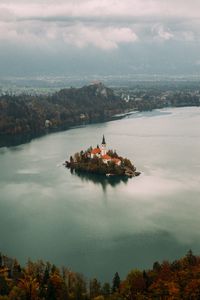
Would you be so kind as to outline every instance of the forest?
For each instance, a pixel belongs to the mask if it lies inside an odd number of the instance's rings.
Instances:
[[[114,116],[122,113],[126,113],[133,110],[144,111],[171,106],[173,107],[186,106],[200,106],[200,101],[197,92],[177,91],[170,92],[168,96],[163,100],[161,91],[142,88],[133,94],[137,99],[127,102],[122,99],[120,90],[108,88],[100,82],[79,88],[73,88],[63,89],[52,94],[43,95],[21,94],[17,95],[13,94],[4,94],[0,95],[0,137],[16,137],[21,135],[24,137],[29,135],[38,136],[48,132],[67,129],[74,126],[98,122],[102,122],[112,120]],[[140,101],[136,101],[139,96]],[[126,93],[129,90],[125,89]]]
[[[16,95],[5,94],[0,96],[0,135],[9,135],[30,134],[39,135],[46,132],[46,131],[67,129],[72,126],[95,122],[100,122],[108,120],[114,115],[123,112],[126,107],[125,102],[115,95],[112,89],[107,88],[102,83],[95,84],[76,89],[76,88],[63,89],[51,95],[30,95],[26,94]]]
[[[191,250],[183,257],[170,263],[169,261],[155,262],[151,269],[142,271],[134,269],[131,270],[123,280],[117,271],[110,280],[110,282],[100,282],[97,278],[87,279],[84,275],[75,272],[65,267],[59,268],[52,264],[41,260],[34,262],[29,260],[23,268],[16,259],[9,258],[9,257],[0,253],[0,300],[143,300],[147,299],[170,300],[180,300],[178,299],[196,300],[200,299],[200,256],[195,256]]]

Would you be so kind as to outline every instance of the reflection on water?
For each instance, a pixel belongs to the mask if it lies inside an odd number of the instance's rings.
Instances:
[[[32,134],[28,133],[24,134],[12,135],[7,136],[5,135],[0,135],[0,148],[3,147],[14,147],[19,145],[24,144],[31,142],[33,139],[41,137],[49,133],[47,129],[44,133],[36,134]]]
[[[26,135],[27,134],[23,135],[11,136],[0,135],[0,147],[10,147],[15,146],[26,143],[30,142],[34,136],[28,134]]]
[[[115,187],[122,182],[126,184],[128,182],[129,178],[124,176],[113,176],[107,177],[104,175],[92,174],[70,169],[71,174],[78,176],[82,181],[88,183],[86,182],[90,181],[96,185],[101,185],[104,192],[105,190],[106,192],[106,187],[109,185],[113,187]]]
[[[59,129],[53,129],[51,130],[47,129],[42,133],[38,134],[33,134],[28,133],[24,134],[12,135],[13,136],[0,135],[0,148],[3,147],[12,147],[27,143],[36,138],[41,137],[47,134],[55,133],[56,131],[70,129],[68,128],[61,128]],[[125,116],[127,118],[137,118],[146,117],[144,118],[151,117],[162,116],[171,114],[171,112],[162,110],[152,110],[154,111],[140,112],[133,112],[133,114],[123,115],[122,113],[121,117],[117,116],[114,118],[113,116],[113,120],[119,120],[123,118]],[[88,124],[83,124],[75,126],[72,128],[83,128],[83,127]]]

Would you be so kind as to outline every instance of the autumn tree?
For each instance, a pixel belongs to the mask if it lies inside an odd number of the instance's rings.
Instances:
[[[89,287],[90,291],[90,295],[91,299],[92,299],[100,295],[101,293],[101,285],[99,281],[95,278],[91,280],[90,281]]]
[[[76,278],[74,288],[74,298],[72,299],[77,300],[87,300],[87,294],[86,281],[83,275],[78,273],[75,274]]]
[[[24,300],[35,300],[39,299],[38,294],[39,283],[38,282],[34,277],[30,275],[24,274],[24,276],[21,280],[20,278],[18,286],[20,288],[23,293],[24,297]]]
[[[192,279],[186,286],[184,290],[184,299],[195,300],[200,299],[200,279]]]
[[[58,272],[53,272],[55,273],[51,274],[48,280],[46,296],[46,300],[58,300],[56,299],[63,300],[68,299],[68,295],[67,290],[64,284],[63,280]]]
[[[153,299],[161,299],[165,300],[166,299],[177,300],[181,299],[180,296],[180,289],[177,283],[172,281],[174,280],[173,279],[170,281],[166,281],[162,279],[158,279],[157,281],[152,284],[149,290],[149,294],[151,295]]]
[[[122,282],[121,293],[125,299],[130,300],[135,300],[139,299],[139,297],[141,298],[145,291],[145,287],[146,287],[144,278],[142,272],[138,270],[134,270],[130,272],[123,283]]]

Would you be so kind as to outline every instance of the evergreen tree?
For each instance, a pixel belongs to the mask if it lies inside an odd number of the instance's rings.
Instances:
[[[186,257],[189,264],[190,265],[195,265],[196,263],[196,258],[193,254],[192,250],[191,249],[187,252]]]
[[[112,291],[113,293],[119,290],[120,284],[121,280],[120,282],[120,278],[118,272],[116,272],[113,279]]]
[[[153,265],[153,269],[155,272],[159,272],[161,268],[161,267],[160,263],[156,261],[156,263],[155,261]]]
[[[46,299],[49,300],[56,300],[56,290],[54,285],[52,281],[53,280],[49,280],[48,282],[46,294]]]
[[[50,264],[47,263],[43,276],[42,281],[41,279],[40,290],[40,295],[41,297],[45,297],[47,292],[48,289],[48,293],[50,288],[51,290],[51,283],[49,286],[50,270]]]

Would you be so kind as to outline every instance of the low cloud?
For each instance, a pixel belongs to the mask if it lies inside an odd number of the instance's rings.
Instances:
[[[82,23],[72,24],[62,24],[62,26],[59,24],[38,22],[34,21],[27,21],[25,22],[19,22],[16,24],[12,22],[0,22],[0,40],[9,41],[31,45],[38,45],[42,44],[42,46],[50,42],[55,41],[75,46],[79,48],[90,46],[96,47],[104,50],[117,49],[120,43],[132,43],[137,42],[138,38],[134,31],[130,28],[126,27],[119,27],[109,26],[107,27],[86,25]]]
[[[100,48],[104,50],[114,49],[118,48],[118,45],[122,43],[131,43],[136,42],[138,38],[136,34],[129,28],[124,27],[120,28],[110,27],[105,28],[97,27],[88,27],[81,24],[66,28],[68,29],[63,33],[64,40],[68,43],[75,45],[81,48],[87,46],[91,45]]]
[[[67,2],[64,0],[34,0],[30,1],[24,0],[1,0],[1,6],[12,11],[14,13],[19,17],[27,17],[42,16],[40,17],[51,16],[65,15],[74,16],[116,16],[152,16],[169,17],[194,18],[199,17],[200,5],[199,0],[193,0],[192,3],[180,0],[169,0],[164,2],[160,0],[123,0],[125,1],[117,0],[68,0]]]
[[[127,72],[131,71],[146,72],[158,72],[162,69],[171,72],[181,72],[186,69],[191,70],[191,66],[195,66],[198,59],[200,35],[199,31],[200,21],[200,0],[194,0],[190,2],[179,0],[101,0],[0,0],[0,42],[2,46],[0,52],[1,69],[3,73],[8,70],[12,73],[12,68],[20,71],[27,56],[27,70],[33,67],[50,71],[50,62],[66,61],[66,65],[69,70],[72,60],[71,70],[75,65],[78,71],[81,62],[84,66],[84,70],[90,63],[92,70],[102,67],[103,71],[107,69],[121,72],[123,68]],[[37,57],[38,65],[31,63],[33,56]],[[182,51],[183,43],[187,47],[187,51]],[[111,60],[109,56],[112,50],[115,52]],[[178,55],[181,51],[182,56]],[[60,70],[55,62],[56,67]],[[14,50],[18,49],[18,53]]]
[[[137,40],[144,41],[149,39],[163,41],[175,40],[194,41],[199,39],[199,24],[198,19],[200,15],[200,4],[198,0],[193,0],[192,5],[181,0],[170,0],[166,2],[159,0],[72,0],[56,0],[29,0],[1,0],[0,9],[0,39],[11,40],[29,40],[33,39],[35,44],[38,39],[43,44],[53,40],[59,40],[81,48],[88,46],[93,46],[103,50],[116,49],[123,43],[132,43]]]
[[[162,40],[166,41],[174,38],[174,34],[168,29],[166,27],[166,30],[162,24],[157,24],[153,26],[152,31],[154,38],[159,40],[164,41]]]

